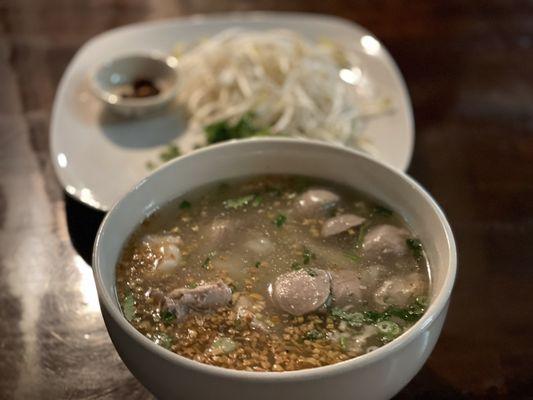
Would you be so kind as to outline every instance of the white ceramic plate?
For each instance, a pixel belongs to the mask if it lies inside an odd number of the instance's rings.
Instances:
[[[376,151],[376,158],[400,170],[405,170],[411,158],[414,136],[412,110],[405,84],[395,63],[383,46],[367,31],[357,25],[343,19],[320,15],[289,13],[256,12],[207,15],[130,25],[112,30],[93,38],[78,51],[62,77],[54,103],[51,126],[50,148],[55,170],[65,190],[71,195],[90,206],[106,211],[136,183],[150,173],[145,164],[150,160],[157,160],[160,153],[172,139],[176,139],[181,148],[187,150],[192,147],[193,138],[186,129],[187,121],[175,109],[151,118],[135,120],[121,120],[109,114],[98,100],[90,93],[87,78],[89,71],[110,58],[133,52],[171,52],[178,42],[186,43],[210,36],[222,30],[236,26],[254,30],[280,28],[291,29],[313,40],[328,39],[338,43],[353,46],[361,53],[361,68],[376,91],[391,101],[394,111],[367,121],[364,127],[364,136],[370,140]]]

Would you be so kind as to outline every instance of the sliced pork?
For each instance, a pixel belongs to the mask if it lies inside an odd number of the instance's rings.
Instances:
[[[327,237],[339,234],[344,232],[350,229],[358,226],[362,224],[366,219],[353,214],[344,214],[328,219],[323,225],[321,231],[321,237]]]

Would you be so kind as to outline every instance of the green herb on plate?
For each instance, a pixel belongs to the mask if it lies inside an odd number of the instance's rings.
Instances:
[[[167,146],[167,147],[164,151],[160,153],[159,157],[160,157],[161,161],[166,162],[171,160],[181,155],[181,151],[180,151],[179,147],[173,144],[171,144]]]
[[[260,128],[255,125],[253,120],[255,116],[253,112],[248,112],[241,117],[236,123],[233,124],[227,120],[218,121],[203,128],[207,137],[207,141],[209,144],[216,143],[233,139],[240,139],[258,136],[266,136],[271,134],[269,129]]]

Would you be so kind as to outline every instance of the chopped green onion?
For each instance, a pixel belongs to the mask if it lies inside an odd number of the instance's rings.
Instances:
[[[420,240],[413,238],[408,238],[410,239],[406,239],[406,243],[409,248],[411,251],[416,261],[421,261],[423,258],[423,246]]]
[[[164,151],[160,153],[159,157],[160,157],[161,161],[165,162],[175,158],[181,155],[181,151],[180,151],[179,147],[173,144],[171,144],[167,146],[167,147]]]
[[[296,262],[293,262],[291,265],[291,269],[296,270],[302,269],[301,268],[301,267],[300,263]]]
[[[309,264],[311,260],[316,258],[316,255],[310,251],[307,247],[304,246],[303,251],[303,264],[307,265],[308,264]]]
[[[286,222],[287,218],[286,216],[282,214],[278,214],[274,221],[274,224],[279,228],[281,228],[284,224]]]
[[[357,250],[361,250],[363,245],[365,235],[366,235],[369,226],[367,222],[365,221],[360,225],[355,245],[355,249]]]
[[[413,322],[418,320],[422,316],[425,311],[425,306],[415,301],[415,303],[410,305],[406,308],[402,308],[390,307],[382,313],[374,311],[366,311],[363,313],[367,322],[374,323],[389,319],[392,316],[402,319],[408,322]]]
[[[204,128],[207,138],[207,142],[210,144],[225,141],[231,139],[230,129],[227,121],[220,121],[209,125]]]
[[[180,203],[179,208],[182,209],[187,209],[191,208],[191,203],[189,202],[190,201],[184,200]]]
[[[352,254],[347,252],[345,253],[344,253],[346,257],[350,259],[351,261],[356,262],[360,261],[360,256],[356,254]]]
[[[375,215],[379,215],[385,217],[389,217],[393,215],[393,211],[387,208],[380,206],[375,206],[372,212],[373,217]]]
[[[176,315],[171,312],[167,310],[161,313],[161,319],[165,324],[169,324],[176,320]]]
[[[216,254],[215,251],[211,251],[206,258],[202,264],[202,267],[209,270],[211,266],[212,259],[215,255]]]
[[[418,305],[424,308],[427,307],[428,303],[428,300],[426,296],[418,296],[417,298],[416,296],[415,303]]]
[[[304,334],[303,338],[306,340],[316,340],[324,338],[324,334],[318,330],[314,329],[312,329]]]
[[[162,162],[166,162],[171,160],[181,155],[181,151],[179,147],[173,144],[169,144],[165,149],[159,153],[159,158]],[[152,161],[148,161],[144,164],[148,170],[152,170],[156,168],[157,164]]]
[[[255,264],[255,268],[259,268],[261,266],[261,262],[259,261],[258,260]]]
[[[224,141],[232,139],[239,139],[256,136],[265,136],[271,134],[270,130],[254,126],[253,120],[255,116],[250,111],[241,117],[235,124],[231,124],[228,120],[219,121],[204,127],[208,143],[210,144]]]
[[[123,301],[122,303],[122,307],[124,315],[128,321],[131,321],[134,317],[136,313],[135,301],[134,300],[133,294],[130,290],[125,296]]]
[[[166,334],[161,332],[162,333],[156,333],[152,339],[155,343],[169,350],[172,344],[172,338]]]
[[[256,195],[252,203],[253,208],[254,207],[257,207],[262,203],[263,199],[263,197],[259,195]]]
[[[243,197],[232,199],[228,199],[223,202],[224,207],[228,209],[237,209],[247,205],[254,200],[256,196],[252,194],[251,195],[241,196]]]
[[[363,313],[364,319],[366,323],[375,323],[389,317],[389,314],[377,312],[375,311],[364,311]]]
[[[418,320],[424,313],[426,309],[427,305],[427,299],[424,297],[416,297],[415,302],[404,309],[399,309],[392,307],[387,310],[389,314],[400,318],[406,321],[414,322]]]
[[[399,325],[391,321],[385,321],[387,320],[376,323],[375,327],[376,326],[380,332],[386,335],[393,336],[393,337],[397,336],[401,333],[401,329]]]
[[[348,312],[336,307],[331,310],[331,315],[341,320],[346,322],[350,327],[360,327],[365,323],[365,319],[362,313],[356,312]]]
[[[217,355],[218,354],[227,354],[232,352],[237,349],[237,345],[232,339],[225,337],[222,336],[215,340],[213,342],[210,348],[210,350],[213,354]]]
[[[342,351],[346,351],[347,347],[347,338],[345,336],[341,336],[339,339],[339,344],[341,348]]]
[[[347,312],[339,308],[334,308],[330,311],[332,316],[345,321],[351,326],[361,326],[364,324],[376,324],[381,322],[390,320],[391,317],[396,317],[408,322],[413,322],[418,320],[424,313],[426,306],[422,304],[423,298],[419,302],[417,298],[417,301],[406,308],[400,308],[390,307],[386,310],[382,312],[368,310],[361,313],[357,312]]]
[[[354,250],[353,254],[351,253],[346,253],[344,254],[354,262],[359,262],[361,258],[361,254],[363,246],[364,238],[368,230],[369,226],[369,225],[368,221],[365,221],[359,226],[356,241],[354,246]]]

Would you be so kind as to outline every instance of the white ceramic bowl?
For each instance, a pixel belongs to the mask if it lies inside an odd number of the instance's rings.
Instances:
[[[111,338],[121,358],[133,374],[160,399],[209,399],[226,400],[245,399],[308,400],[334,398],[383,399],[391,397],[410,381],[426,360],[435,345],[443,325],[456,272],[456,250],[452,233],[443,213],[430,195],[408,176],[355,151],[323,143],[290,139],[265,138],[231,142],[209,147],[177,159],[163,166],[141,182],[111,209],[104,220],[97,236],[93,259],[93,267],[103,315]],[[334,365],[291,372],[243,372],[205,365],[177,355],[155,344],[134,329],[122,315],[115,292],[115,266],[122,247],[129,235],[146,216],[167,202],[200,186],[213,182],[257,174],[298,174],[331,180],[357,189],[372,195],[403,215],[424,244],[430,262],[433,286],[430,304],[424,316],[408,331],[390,343],[368,354]]]
[[[95,68],[89,75],[89,83],[94,95],[107,105],[109,109],[118,114],[128,117],[138,117],[150,114],[159,110],[170,104],[175,97],[177,88],[177,71],[178,61],[175,57],[156,53],[149,53],[145,54],[137,54],[123,55],[110,60]],[[117,92],[123,87],[127,85],[131,86],[138,79],[151,81],[158,87],[159,93],[153,96],[141,97],[123,97]]]

